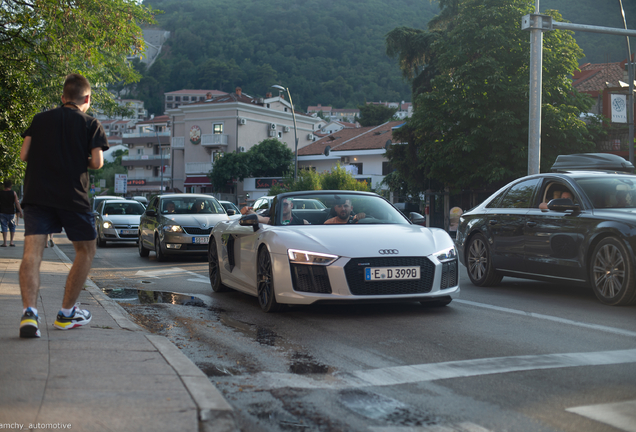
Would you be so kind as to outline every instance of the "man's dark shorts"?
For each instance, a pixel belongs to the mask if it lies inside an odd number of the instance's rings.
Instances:
[[[60,233],[64,229],[69,240],[74,241],[90,241],[96,239],[95,220],[94,216],[92,212],[79,212],[71,211],[45,206],[39,206],[30,204],[23,209],[25,229],[25,236],[43,234]]]

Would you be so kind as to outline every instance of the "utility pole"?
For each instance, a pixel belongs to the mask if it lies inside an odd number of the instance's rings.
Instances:
[[[539,14],[539,0],[535,0],[535,14],[526,15],[522,18],[521,29],[531,31],[530,44],[531,55],[530,66],[530,96],[529,119],[528,166],[528,175],[540,173],[541,125],[541,114],[542,48],[542,32],[556,30],[567,30],[630,36],[636,36],[636,30],[621,29],[559,22],[554,20],[549,16]],[[630,139],[629,143],[630,155],[630,162],[634,164],[633,119],[633,84],[634,78],[631,59],[631,53],[628,53],[630,89],[630,98],[628,114],[628,121],[630,125]]]

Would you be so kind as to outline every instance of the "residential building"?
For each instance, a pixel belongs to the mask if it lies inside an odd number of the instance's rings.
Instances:
[[[143,101],[134,99],[116,99],[116,101],[119,106],[128,108],[132,111],[131,115],[119,117],[115,117],[116,118],[128,120],[142,120],[148,117],[148,111],[145,109]],[[105,120],[113,119],[114,117],[110,117],[106,115],[98,109],[93,109],[94,117],[102,122]]]
[[[321,112],[322,112],[323,116],[326,117],[331,117],[332,107],[330,106],[323,106],[320,104],[316,105],[318,106],[308,106],[307,110],[307,114],[317,114]]]
[[[176,108],[167,111],[172,127],[171,141],[172,181],[173,187],[189,192],[209,193],[214,192],[207,174],[211,171],[215,160],[228,152],[244,152],[260,142],[270,138],[277,138],[294,151],[296,134],[299,149],[313,142],[316,126],[321,119],[298,112],[295,113],[297,129],[295,131],[291,105],[282,94],[274,97],[269,92],[265,98],[256,98],[243,93],[239,86],[234,93],[188,104],[183,104]],[[238,202],[246,198],[242,183],[231,185],[218,197]]]
[[[298,151],[299,168],[310,169],[320,172],[330,171],[338,164],[345,167],[359,180],[365,180],[370,183],[372,188],[378,188],[380,183],[391,170],[390,164],[385,156],[386,149],[393,144],[392,131],[404,123],[400,121],[392,121],[379,126],[352,128],[345,128],[318,140]]]
[[[629,133],[626,117],[624,123],[612,123],[612,95],[624,95],[626,100],[629,92],[629,81],[627,71],[627,59],[620,62],[597,64],[588,63],[580,66],[580,71],[574,73],[572,77],[574,87],[580,92],[590,95],[596,101],[590,111],[591,114],[601,115],[606,119],[605,124],[608,133],[607,138],[597,144],[597,150],[601,152],[610,152],[627,158],[629,153]]]
[[[345,108],[343,109],[331,109],[331,120],[335,120],[339,121],[350,122],[352,123],[356,121],[356,117],[360,118],[360,110],[356,108],[354,109]]]
[[[341,121],[332,121],[320,127],[319,132],[322,134],[331,134],[339,131],[346,128],[360,128],[360,124],[358,122],[352,123]],[[318,133],[315,134],[318,135]]]
[[[127,192],[131,195],[145,196],[167,190],[171,184],[170,119],[166,114],[135,123],[129,131],[123,134],[121,140],[128,148],[128,156],[122,157],[122,164],[128,171]]]
[[[164,111],[177,108],[182,105],[197,102],[201,102],[220,96],[228,95],[226,94],[228,93],[217,90],[189,90],[181,90],[164,93]]]

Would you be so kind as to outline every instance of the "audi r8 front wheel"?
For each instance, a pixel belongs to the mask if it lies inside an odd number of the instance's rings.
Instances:
[[[222,292],[227,291],[227,287],[223,286],[221,279],[219,262],[218,255],[217,244],[214,238],[212,237],[209,244],[208,252],[209,277],[212,288],[214,292]]]
[[[275,298],[275,293],[272,272],[272,266],[271,257],[266,247],[261,247],[258,254],[257,263],[257,295],[260,307],[266,313],[282,311],[283,305],[278,304]]]

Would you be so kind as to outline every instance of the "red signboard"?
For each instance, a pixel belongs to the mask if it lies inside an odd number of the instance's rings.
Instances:
[[[127,181],[127,185],[129,186],[133,185],[138,186],[146,185],[146,180],[144,179],[128,179]]]
[[[269,178],[256,178],[255,181],[255,188],[258,189],[268,189],[275,185],[283,185],[283,179],[281,178],[273,178],[275,179]]]

